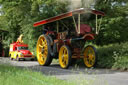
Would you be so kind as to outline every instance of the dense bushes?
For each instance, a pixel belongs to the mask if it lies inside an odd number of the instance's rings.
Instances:
[[[3,36],[7,36],[6,37],[5,41],[3,41],[5,47],[4,47],[5,49],[7,45],[9,47],[10,44],[16,41],[18,37],[22,34],[24,35],[24,40],[23,38],[24,43],[28,44],[29,45],[29,49],[36,55],[36,43],[39,36],[40,35],[42,34],[43,26],[37,27],[33,27],[34,22],[40,21],[40,20],[55,16],[55,15],[66,12],[67,11],[66,6],[67,8],[67,3],[58,2],[58,0],[19,0],[21,1],[14,0],[9,2],[4,0],[2,0],[0,1],[1,9],[0,7],[1,12],[0,19],[0,28],[1,28],[8,31],[8,34]],[[6,53],[8,53],[8,50],[6,50]],[[1,32],[0,34],[1,36]]]
[[[119,69],[128,69],[128,42],[124,43],[118,44],[114,44],[108,45],[106,46],[98,47],[98,59],[97,66],[100,67],[110,68]]]

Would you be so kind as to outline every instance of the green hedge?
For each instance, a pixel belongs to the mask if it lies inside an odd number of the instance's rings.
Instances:
[[[124,69],[122,70],[127,69],[128,69],[128,42],[124,43],[118,44],[113,44],[100,47],[97,48],[98,52],[98,58],[97,67],[104,68],[109,68],[120,69]]]

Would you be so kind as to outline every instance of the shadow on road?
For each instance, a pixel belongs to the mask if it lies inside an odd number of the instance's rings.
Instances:
[[[80,74],[84,74],[93,75],[97,75],[101,74],[99,75],[106,74],[113,74],[117,72],[118,72],[120,71],[115,71],[108,69],[94,68],[90,68],[90,69],[85,67],[84,65],[75,65],[71,66],[67,69],[62,69],[59,65],[59,63],[55,64],[52,63],[50,66],[40,66],[37,61],[27,61],[29,60],[25,61],[12,61],[8,59],[10,58],[0,58],[0,62],[2,61],[3,63],[3,60],[6,64],[8,61],[11,65],[24,68],[28,68],[33,70],[35,71],[39,71],[46,75],[65,75]]]

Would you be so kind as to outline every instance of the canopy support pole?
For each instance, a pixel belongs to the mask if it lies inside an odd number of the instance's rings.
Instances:
[[[97,23],[99,23],[97,21],[98,17],[96,13],[96,34],[98,34],[98,27]]]
[[[80,12],[78,15],[78,34],[80,34]]]
[[[76,22],[74,16],[72,16],[74,23],[75,28],[78,33]]]

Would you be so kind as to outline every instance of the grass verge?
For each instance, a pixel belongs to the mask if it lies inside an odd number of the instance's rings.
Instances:
[[[23,69],[11,66],[5,65],[1,65],[0,63],[0,85],[75,85],[74,83],[68,82],[61,80],[56,79],[55,77],[51,77],[43,75],[41,72],[34,72],[30,70],[26,69]]]

